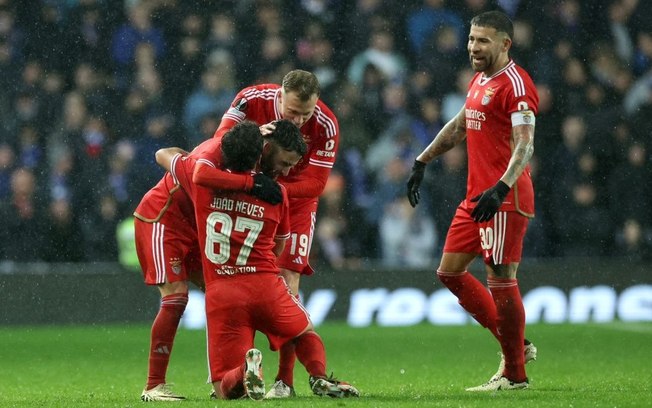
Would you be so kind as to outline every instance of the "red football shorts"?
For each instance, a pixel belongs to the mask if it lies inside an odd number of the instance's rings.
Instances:
[[[305,275],[312,275],[314,271],[309,264],[309,256],[313,238],[318,203],[317,199],[312,199],[308,200],[290,200],[290,226],[291,236],[286,242],[284,250],[278,260],[278,264],[280,268],[287,269]]]
[[[196,231],[187,224],[171,226],[162,219],[163,222],[148,223],[136,218],[135,223],[135,241],[137,253],[143,274],[145,283],[149,285],[154,285],[171,282],[190,280],[197,282],[203,282],[200,253],[198,247]]]
[[[279,275],[272,273],[252,273],[227,276],[211,281],[206,288],[206,312],[210,382],[221,380],[227,371],[244,364],[245,352],[254,346],[254,332],[259,331],[267,336],[272,350],[277,350],[285,343],[301,334],[308,326],[310,322],[307,312],[295,297],[291,295],[285,282]]]
[[[499,212],[488,222],[478,223],[474,222],[471,216],[472,209],[468,205],[465,199],[457,209],[447,234],[443,251],[450,253],[473,253],[482,254],[485,264],[506,264],[520,262],[522,255],[523,242],[526,232],[529,219],[516,212]]]

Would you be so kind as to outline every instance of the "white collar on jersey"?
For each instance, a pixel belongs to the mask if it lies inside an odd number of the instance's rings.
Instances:
[[[498,76],[504,72],[508,69],[515,65],[515,63],[510,59],[507,65],[492,75],[493,76],[487,77],[485,76],[483,72],[481,76],[480,77],[478,82],[481,86],[485,84],[490,80]]]

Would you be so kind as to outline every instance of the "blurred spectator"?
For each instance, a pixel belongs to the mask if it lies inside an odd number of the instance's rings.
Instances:
[[[136,50],[140,44],[148,44],[152,46],[154,53],[156,59],[162,58],[165,52],[165,42],[162,30],[153,25],[151,18],[151,10],[146,2],[140,2],[128,8],[127,12],[129,20],[116,29],[112,36],[111,57],[116,69],[116,78],[119,87],[124,88],[128,85],[129,74],[129,70],[135,61]]]
[[[83,238],[81,247],[86,261],[99,262],[115,262],[118,258],[118,254],[116,234],[117,227],[121,217],[119,206],[112,194],[109,193],[99,194],[97,206],[86,211],[81,216],[80,224],[81,226],[81,233]]]
[[[6,47],[5,51],[11,63],[22,64],[24,59],[25,34],[23,29],[16,24],[16,16],[12,8],[5,5],[6,6],[0,7],[0,39],[2,39],[3,46]]]
[[[316,227],[315,235],[317,244],[319,245],[319,253],[329,266],[336,268],[340,268],[344,266],[345,262],[345,249],[344,238],[347,227],[343,209],[344,179],[341,174],[333,172],[330,175],[319,201],[320,209],[320,215]]]
[[[560,90],[559,102],[563,104],[561,110],[565,112],[583,112],[585,104],[584,98],[585,90],[588,82],[588,78],[585,65],[578,58],[572,57],[566,61],[563,70],[563,84]]]
[[[458,71],[455,81],[455,88],[443,96],[442,103],[442,119],[444,123],[446,123],[456,116],[464,105],[469,84],[474,74],[473,70],[470,68],[465,68]]]
[[[170,133],[170,130],[174,123],[170,115],[160,112],[158,113],[154,112],[147,117],[144,134],[139,137],[134,141],[135,153],[133,161],[129,171],[129,195],[132,197],[142,197],[149,189],[153,185],[155,185],[162,176],[164,171],[157,164],[155,160],[155,152],[162,148],[177,145],[176,141]]]
[[[448,25],[452,30],[452,35],[456,40],[456,48],[461,47],[464,43],[463,39],[466,38],[465,23],[461,20],[460,16],[450,9],[446,8],[446,0],[423,0],[423,5],[419,7],[412,13],[408,16],[407,27],[408,37],[413,51],[420,56],[426,45],[427,40],[443,27]]]
[[[222,12],[211,15],[210,19],[208,36],[204,44],[204,48],[207,55],[214,51],[225,51],[235,56],[235,51],[238,45],[238,40],[236,28],[236,24],[232,16],[225,12]]]
[[[455,27],[448,25],[443,25],[433,33],[431,37],[427,38],[421,53],[419,65],[422,69],[435,73],[434,87],[437,94],[442,95],[454,90],[456,78],[462,66],[467,67],[465,50],[460,45],[460,41],[457,37],[457,33]]]
[[[434,137],[444,125],[441,118],[440,104],[435,98],[423,98],[419,100],[418,112],[412,121],[410,127],[418,145],[421,145],[418,149],[422,150],[431,142]]]
[[[10,145],[4,143],[0,145],[0,203],[9,197],[11,190],[11,177],[15,167],[15,153],[13,149]]]
[[[377,176],[382,174],[382,169],[392,158],[396,158],[411,166],[412,159],[422,148],[422,142],[416,138],[411,127],[413,118],[407,111],[406,102],[406,93],[404,88],[399,85],[385,88],[384,105],[386,114],[390,120],[386,120],[386,128],[368,148],[365,159],[366,165],[371,174]]]
[[[76,6],[72,9],[65,28],[67,37],[64,62],[68,65],[75,61],[86,61],[92,65],[98,67],[104,67],[109,69],[110,59],[107,51],[110,47],[111,35],[111,27],[107,18],[106,10],[99,4],[99,0],[88,0],[83,2],[78,2]]]
[[[646,31],[642,31],[637,34],[636,42],[636,46],[633,52],[633,73],[637,75],[642,75],[650,71],[652,67],[652,29]]]
[[[237,92],[234,87],[234,81],[228,69],[220,70],[209,68],[202,75],[200,85],[190,96],[186,102],[183,115],[183,123],[190,146],[195,146],[202,142],[206,138],[200,132],[200,126],[201,120],[206,114],[215,113],[221,115],[228,109],[230,104]]]
[[[25,43],[25,50],[26,54],[33,58],[37,58],[44,64],[45,68],[61,69],[70,61],[70,57],[74,55],[69,53],[64,29],[63,18],[59,10],[53,3],[47,2],[42,2],[40,9],[30,27],[26,27]]]
[[[16,94],[13,103],[13,115],[7,117],[5,122],[1,124],[2,128],[2,139],[7,142],[18,147],[21,131],[25,126],[34,128],[39,126],[41,117],[41,101],[37,93],[27,90],[23,90]]]
[[[48,182],[49,198],[52,200],[72,200],[75,198],[77,191],[76,179],[73,171],[75,164],[73,156],[71,152],[66,150],[62,152],[53,159],[55,160],[51,165]]]
[[[407,63],[405,59],[395,48],[393,34],[388,31],[379,31],[372,32],[369,42],[368,48],[362,52],[354,56],[348,68],[348,79],[354,84],[358,85],[362,83],[365,75],[365,70],[369,65],[373,65],[383,77],[385,81],[398,82],[403,81],[407,75]]]
[[[381,247],[381,261],[384,266],[391,267],[425,267],[431,264],[437,243],[437,233],[432,217],[425,212],[411,207],[404,192],[404,181],[408,174],[407,167],[404,162],[395,158],[388,162],[381,177],[382,181],[375,193],[377,200],[376,210],[378,214],[378,230]]]
[[[372,139],[376,139],[384,126],[383,113],[383,90],[387,82],[378,69],[373,64],[368,64],[364,69],[363,74],[362,83],[358,85],[361,95],[359,105],[362,115],[367,131],[371,134]]]
[[[637,219],[627,219],[618,229],[616,233],[616,250],[614,255],[625,257],[628,262],[632,262],[649,261],[652,257],[652,231],[648,226],[642,225]]]
[[[619,164],[610,174],[607,181],[611,212],[610,217],[616,224],[621,225],[628,219],[634,219],[646,226],[652,222],[650,209],[644,197],[652,197],[651,185],[649,181],[652,175],[649,164],[649,155],[646,148],[642,143],[635,142],[630,144],[627,153],[626,161]]]
[[[48,217],[46,218],[47,226],[44,239],[49,243],[43,247],[43,251],[42,260],[49,262],[79,262],[84,260],[83,255],[82,236],[77,221],[76,217],[70,202],[64,198],[59,198],[52,201],[49,206]]]
[[[117,216],[121,219],[126,216],[132,214],[133,210],[140,199],[140,196],[131,196],[129,189],[130,179],[129,181],[131,164],[135,156],[135,147],[132,143],[123,140],[116,143],[108,160],[108,171],[106,176],[107,184],[107,191],[102,191],[100,198],[100,209],[102,209],[102,216],[105,217],[102,201],[108,196],[113,201],[117,207]],[[93,207],[94,211],[99,207]]]
[[[57,123],[62,111],[64,103],[64,92],[65,80],[63,74],[58,71],[47,71],[44,75],[42,86],[43,93],[42,91],[41,97],[43,102],[42,119],[43,126],[42,127],[44,134],[48,135],[55,131]]]
[[[26,168],[17,168],[11,175],[11,192],[8,200],[3,200],[0,204],[0,216],[3,221],[0,231],[0,238],[3,243],[0,247],[2,252],[2,259],[13,261],[38,261],[43,259],[43,248],[51,243],[45,240],[48,217],[43,206],[43,200],[38,194],[37,178],[31,170]]]
[[[41,136],[36,128],[32,124],[26,123],[18,131],[17,160],[19,166],[33,170],[37,174],[41,173],[45,165],[45,156],[41,141]]]
[[[557,224],[560,250],[563,256],[602,256],[609,255],[613,250],[613,233],[614,225],[605,206],[599,203],[597,189],[593,184],[584,180],[580,180],[571,187],[571,194],[564,207],[563,214],[560,210],[560,218]]]

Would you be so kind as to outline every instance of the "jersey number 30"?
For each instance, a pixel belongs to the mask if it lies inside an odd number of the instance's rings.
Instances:
[[[247,261],[255,242],[263,228],[263,221],[237,216],[234,222],[231,216],[225,213],[217,212],[213,212],[207,217],[205,255],[212,263],[219,264],[224,264],[230,259],[231,251],[231,235],[233,231],[242,232],[248,231],[247,235],[241,247],[235,263],[237,265],[246,265]]]

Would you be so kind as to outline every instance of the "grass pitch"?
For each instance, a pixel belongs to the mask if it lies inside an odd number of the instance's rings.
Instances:
[[[336,400],[316,397],[310,394],[304,369],[298,363],[295,372],[296,399],[259,402],[266,407],[502,407],[633,407],[650,406],[652,382],[652,324],[530,325],[526,335],[539,349],[539,360],[527,366],[531,386],[529,390],[481,394],[464,392],[464,388],[485,382],[495,371],[498,364],[498,346],[487,331],[477,326],[447,327],[423,325],[400,328],[350,328],[340,323],[330,323],[318,327],[327,349],[329,372],[355,385],[363,393],[360,399]],[[143,407],[139,397],[146,379],[149,325],[103,325],[102,326],[0,327],[0,407]],[[205,336],[203,331],[179,330],[168,374],[168,381],[176,384],[174,389],[189,399],[179,403],[148,403],[155,405],[190,407],[252,406],[259,403],[252,401],[212,401],[208,399],[210,388],[206,383]],[[268,350],[266,339],[258,335],[256,344],[264,353],[264,371],[268,386],[272,384],[276,370],[277,356]]]

